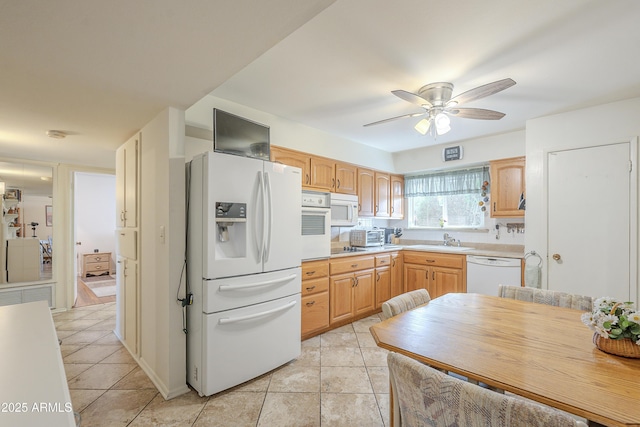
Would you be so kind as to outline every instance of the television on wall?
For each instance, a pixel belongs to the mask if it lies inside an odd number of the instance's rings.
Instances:
[[[262,159],[265,160],[270,160],[270,128],[267,126],[230,113],[214,108],[213,111],[213,139],[214,151],[218,152]]]

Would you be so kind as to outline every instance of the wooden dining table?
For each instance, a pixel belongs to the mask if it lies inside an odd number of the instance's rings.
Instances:
[[[640,360],[611,355],[596,348],[592,341],[593,332],[581,322],[582,311],[478,294],[450,293],[432,300],[428,304],[406,312],[371,326],[370,330],[378,346],[407,356],[436,368],[440,368],[565,411],[607,426],[640,426]]]

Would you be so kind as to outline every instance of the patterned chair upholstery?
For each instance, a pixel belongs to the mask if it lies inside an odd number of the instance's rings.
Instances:
[[[537,303],[568,308],[585,311],[592,311],[593,298],[588,296],[573,294],[557,291],[540,289],[529,287],[521,287],[502,285],[498,285],[498,296],[500,297],[532,302]]]
[[[382,304],[382,313],[385,320],[401,313],[425,304],[429,302],[431,298],[427,290],[425,288],[404,293],[388,300]]]
[[[586,424],[573,418],[567,414],[531,401],[496,393],[478,386],[444,374],[401,354],[390,352],[388,356],[388,363],[393,405],[392,409],[393,425],[397,427],[420,427],[424,426],[439,427],[463,426],[474,427],[496,427],[525,426],[586,427]]]

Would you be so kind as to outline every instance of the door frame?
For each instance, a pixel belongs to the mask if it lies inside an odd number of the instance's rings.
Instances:
[[[636,136],[627,141],[609,142],[605,142],[601,144],[587,145],[578,145],[560,149],[544,150],[543,154],[544,180],[543,186],[544,190],[544,209],[547,214],[544,219],[545,223],[545,232],[544,236],[545,242],[544,248],[546,256],[546,262],[543,268],[544,285],[548,290],[549,284],[549,270],[548,266],[549,262],[549,238],[548,234],[549,228],[549,156],[551,153],[616,145],[625,143],[629,143],[629,155],[631,162],[631,170],[629,174],[629,246],[629,277],[630,299],[638,303],[638,217],[638,166],[638,137]]]

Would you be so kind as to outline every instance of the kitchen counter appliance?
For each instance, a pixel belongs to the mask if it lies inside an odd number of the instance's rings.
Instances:
[[[306,260],[328,258],[331,254],[331,222],[332,214],[330,205],[331,203],[331,197],[330,193],[310,191],[302,191],[301,231],[302,237],[302,260]]]
[[[331,193],[331,226],[343,226],[345,227],[356,226],[358,222],[358,196],[349,194]]]
[[[299,356],[301,349],[301,232],[301,169],[252,158],[207,151],[190,161],[188,172],[189,195],[188,202],[188,240],[187,247],[188,291],[192,296],[192,304],[187,306],[187,381],[202,396],[214,394],[259,376]]]
[[[514,286],[520,286],[522,281],[521,274],[521,259],[511,258],[502,258],[467,255],[467,293],[478,293],[488,295],[497,295],[499,284]]]
[[[380,246],[384,245],[385,241],[385,229],[372,229],[368,230],[362,229],[358,229],[356,230],[351,230],[350,235],[350,245],[356,247],[361,247]]]

